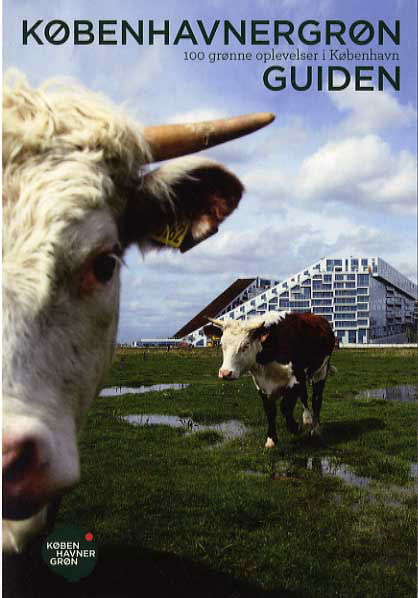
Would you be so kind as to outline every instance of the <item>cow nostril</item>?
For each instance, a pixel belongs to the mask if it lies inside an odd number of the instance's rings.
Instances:
[[[37,463],[37,450],[36,443],[32,440],[28,440],[23,442],[4,455],[3,464],[3,482],[15,482],[20,480],[25,477],[26,474],[36,467]]]
[[[224,379],[231,378],[232,376],[232,371],[228,370],[221,369],[219,372],[219,377]]]

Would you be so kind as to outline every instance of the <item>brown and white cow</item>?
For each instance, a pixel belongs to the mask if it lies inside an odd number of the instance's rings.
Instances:
[[[3,112],[3,547],[19,552],[27,539],[44,527],[47,505],[79,480],[77,434],[85,412],[99,390],[114,353],[119,304],[119,271],[125,249],[134,242],[144,248],[174,239],[183,252],[215,233],[220,223],[236,208],[244,190],[239,180],[221,165],[210,160],[185,157],[149,172],[148,163],[186,155],[253,131],[274,120],[272,114],[261,114],[203,123],[142,128],[96,93],[51,83],[33,90],[19,72],[8,73],[4,84]]]
[[[243,373],[249,372],[261,397],[268,422],[268,436],[265,446],[272,449],[278,441],[276,426],[276,400],[281,398],[281,411],[285,418],[287,427],[294,434],[300,430],[292,414],[298,397],[304,405],[303,424],[309,426],[313,435],[320,434],[320,413],[325,383],[330,369],[330,359],[334,346],[334,336],[330,325],[325,318],[313,314],[282,312],[270,312],[264,316],[244,321],[208,319],[222,329],[221,343],[223,354],[223,363],[219,371],[219,378],[226,380],[238,379]],[[312,405],[312,413],[308,405],[307,381],[312,381],[313,390]],[[213,326],[209,325],[204,329],[207,334],[215,334]]]

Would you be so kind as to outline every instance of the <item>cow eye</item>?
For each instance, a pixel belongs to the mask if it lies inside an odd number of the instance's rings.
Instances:
[[[117,257],[112,254],[102,254],[97,257],[94,262],[92,268],[95,276],[98,282],[104,284],[110,281],[113,275],[117,262]]]
[[[83,270],[79,289],[82,295],[89,294],[104,285],[110,282],[114,274],[117,263],[121,261],[121,251],[116,245],[112,251],[108,251],[97,254],[93,259],[87,262]]]
[[[250,344],[249,342],[246,342],[242,345],[241,346],[240,350],[243,352],[247,350],[249,348]]]

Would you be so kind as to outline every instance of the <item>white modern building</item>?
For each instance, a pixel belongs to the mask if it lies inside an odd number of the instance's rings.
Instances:
[[[196,346],[206,346],[207,339],[202,330],[206,322],[204,315],[220,319],[232,318],[242,320],[271,311],[309,312],[322,315],[329,320],[341,344],[390,343],[407,343],[409,333],[416,325],[415,310],[418,288],[415,284],[379,257],[366,258],[349,256],[345,258],[323,258],[300,272],[280,282],[263,281],[259,278],[249,279],[239,279],[177,332],[174,336]],[[224,295],[228,300],[222,301]]]

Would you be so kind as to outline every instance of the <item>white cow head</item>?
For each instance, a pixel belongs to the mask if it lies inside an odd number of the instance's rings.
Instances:
[[[244,322],[230,319],[225,321],[208,318],[215,326],[222,329],[221,345],[223,354],[223,362],[218,374],[219,378],[230,380],[237,379],[242,374],[252,369],[256,364],[256,356],[262,349],[262,344],[267,338],[269,334],[268,328],[265,327],[265,320],[258,318]],[[206,326],[203,331],[209,336],[213,336],[216,333],[212,326]]]
[[[3,109],[3,435],[3,516],[4,548],[19,551],[25,540],[43,525],[45,505],[78,481],[79,465],[76,435],[85,412],[97,394],[114,352],[119,302],[119,274],[124,250],[134,242],[141,246],[160,245],[163,238],[175,231],[183,252],[217,231],[218,226],[237,206],[243,190],[240,181],[220,164],[204,159],[183,158],[150,172],[146,165],[152,161],[186,154],[249,132],[272,120],[269,116],[193,125],[143,128],[128,119],[100,97],[90,92],[47,86],[34,91],[18,73],[11,73],[5,82]]]

